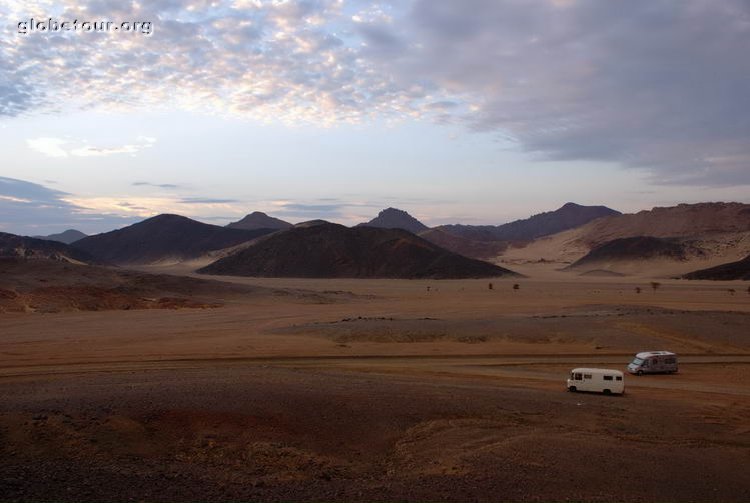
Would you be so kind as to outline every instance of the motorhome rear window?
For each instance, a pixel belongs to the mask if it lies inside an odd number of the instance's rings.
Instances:
[[[620,376],[616,376],[616,380],[618,381],[622,381],[624,379]]]

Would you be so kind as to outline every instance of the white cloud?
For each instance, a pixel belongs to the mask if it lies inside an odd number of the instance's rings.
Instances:
[[[0,195],[0,201],[3,201],[15,203],[30,203],[33,201],[29,199],[15,197],[6,195]]]
[[[430,119],[440,123],[457,123],[512,138],[521,149],[547,159],[610,161],[649,170],[659,182],[725,185],[750,182],[750,100],[750,60],[745,56],[750,43],[750,9],[746,0],[632,0],[626,3],[595,0],[414,0],[373,2],[329,0],[268,1],[258,0],[157,0],[139,3],[109,0],[16,1],[0,0],[0,18],[12,20],[51,15],[63,20],[88,16],[119,21],[136,19],[155,23],[151,37],[136,33],[18,34],[7,30],[0,39],[0,117],[80,108],[140,110],[146,108],[173,107],[293,124],[309,122],[324,126],[371,120]],[[144,144],[68,147],[49,141],[31,147],[54,156],[132,154]],[[436,108],[436,102],[456,105]]]
[[[129,154],[133,155],[142,150],[151,147],[157,140],[150,137],[139,136],[136,143],[110,147],[105,147],[93,146],[77,141],[58,138],[47,137],[43,137],[27,140],[27,144],[30,148],[50,157],[66,157],[70,156],[87,157],[92,157],[107,156],[117,154]],[[65,148],[65,145],[77,144],[78,146]]]
[[[27,142],[28,147],[50,157],[68,157],[68,152],[61,146],[66,145],[67,141],[59,138],[41,137],[40,138],[28,139]]]

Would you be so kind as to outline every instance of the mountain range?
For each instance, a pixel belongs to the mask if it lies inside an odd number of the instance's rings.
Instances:
[[[261,276],[450,278],[507,275],[512,273],[496,264],[558,263],[585,274],[594,270],[620,274],[638,274],[644,264],[652,262],[667,268],[661,274],[673,275],[739,261],[750,255],[750,205],[737,203],[711,203],[685,204],[624,215],[603,206],[585,206],[569,203],[556,210],[498,226],[449,225],[429,228],[404,211],[388,207],[367,223],[350,228],[320,220],[313,220],[293,225],[260,212],[251,213],[241,220],[224,227],[202,223],[179,215],[159,215],[124,228],[76,240],[70,245],[50,240],[0,234],[0,256],[53,259],[72,262],[129,265],[186,262],[206,265],[204,272]],[[559,228],[567,229],[553,234],[545,234]],[[75,231],[64,232],[72,238]]]
[[[567,203],[559,209],[535,215],[529,218],[515,221],[500,225],[446,225],[430,228],[406,212],[395,208],[384,209],[374,219],[358,225],[363,226],[407,230],[439,246],[468,257],[484,260],[494,259],[499,255],[513,242],[524,242],[579,226],[599,218],[622,214],[604,206],[584,206],[573,203]]]
[[[544,236],[549,235],[580,226],[597,219],[622,214],[605,206],[584,206],[569,202],[565,204],[557,210],[541,213],[528,218],[494,226],[490,225],[462,225],[456,224],[439,226],[438,229],[454,235],[478,241],[529,241]]]

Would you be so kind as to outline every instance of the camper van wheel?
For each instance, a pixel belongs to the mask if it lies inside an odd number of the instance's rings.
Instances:
[[[577,387],[575,386],[571,386],[568,388],[570,392],[575,392],[577,391]]]
[[[609,389],[604,389],[603,392],[605,395],[609,395],[611,394],[611,390]]]

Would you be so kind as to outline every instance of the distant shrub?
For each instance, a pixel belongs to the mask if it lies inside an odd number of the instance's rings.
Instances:
[[[491,281],[488,285],[488,289],[491,290],[493,290],[493,284]]]
[[[515,290],[519,290],[520,289],[520,285],[517,283],[513,285],[513,289]]]
[[[661,286],[661,283],[657,282],[651,282],[650,284],[654,292]]]
[[[635,287],[635,292],[638,294],[640,294],[642,290],[641,287]]]
[[[726,291],[730,292],[728,293],[733,296],[735,294],[736,290],[734,288],[730,288]]]

